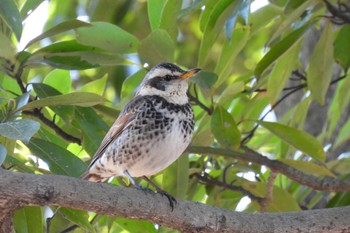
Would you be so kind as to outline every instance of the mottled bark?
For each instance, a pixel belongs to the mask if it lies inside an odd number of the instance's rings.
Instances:
[[[27,205],[46,206],[61,206],[95,212],[106,215],[146,220],[185,232],[302,232],[350,232],[350,207],[283,213],[241,213],[197,203],[179,200],[175,208],[172,212],[167,198],[162,195],[123,187],[117,187],[112,185],[100,183],[94,183],[74,178],[54,175],[39,175],[20,173],[0,169],[0,208],[1,212],[0,221],[2,232],[10,232],[7,227],[11,225],[10,216],[14,210]]]

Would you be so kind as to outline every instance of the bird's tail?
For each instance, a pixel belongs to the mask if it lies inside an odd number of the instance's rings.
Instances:
[[[103,182],[103,181],[107,179],[103,177],[101,177],[101,176],[97,174],[89,173],[89,171],[86,171],[80,178],[84,180],[92,181],[93,182]]]

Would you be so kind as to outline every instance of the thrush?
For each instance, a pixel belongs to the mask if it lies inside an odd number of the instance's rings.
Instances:
[[[147,177],[158,173],[170,165],[182,154],[189,144],[191,140],[194,127],[194,117],[192,109],[187,97],[188,83],[188,78],[198,73],[200,69],[192,69],[186,72],[176,65],[169,63],[160,63],[154,67],[148,72],[139,86],[139,88],[134,97],[123,109],[116,120],[107,133],[95,154],[87,170],[82,176],[83,179],[96,182],[101,182],[113,176],[126,176],[136,188],[140,188],[133,178],[136,177],[142,177],[152,185],[159,192],[167,195],[172,208],[175,199],[158,187]]]

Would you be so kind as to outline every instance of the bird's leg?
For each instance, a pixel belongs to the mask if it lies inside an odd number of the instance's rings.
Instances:
[[[132,177],[127,170],[124,170],[123,174],[124,172],[124,174],[129,180],[136,189],[141,189],[141,186],[137,184],[137,183]]]
[[[165,191],[163,190],[159,187],[152,181],[147,177],[146,176],[142,176],[143,179],[156,189],[157,193],[159,193],[167,197],[169,201],[170,205],[170,206],[172,210],[172,212],[174,208],[177,203],[177,200],[171,195]]]
[[[150,192],[154,192],[153,191],[149,189],[138,184],[132,177],[126,169],[123,173],[124,173],[124,174],[129,180],[136,189]]]

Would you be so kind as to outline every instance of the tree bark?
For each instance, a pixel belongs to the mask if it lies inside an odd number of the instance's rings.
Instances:
[[[0,169],[0,208],[1,212],[0,221],[2,232],[9,232],[7,227],[11,224],[11,215],[13,211],[24,206],[32,205],[41,206],[60,206],[95,212],[106,215],[112,216],[146,220],[184,232],[270,232],[350,232],[350,207],[295,212],[277,213],[242,213],[186,201],[179,201],[172,212],[167,198],[159,194],[123,187],[117,187],[109,184],[88,182],[76,178],[54,175],[37,175],[14,172]]]

